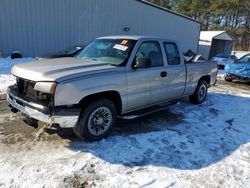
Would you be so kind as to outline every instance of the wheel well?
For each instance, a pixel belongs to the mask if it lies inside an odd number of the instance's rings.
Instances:
[[[107,99],[113,102],[116,107],[118,115],[119,114],[120,114],[122,110],[122,103],[120,94],[116,91],[104,91],[106,92],[102,92],[93,94],[87,96],[80,100],[79,105],[82,107],[87,106],[92,102],[95,100],[100,99]]]
[[[208,75],[201,77],[199,81],[199,82],[203,80],[207,82],[208,85],[210,85],[211,79],[212,78]]]

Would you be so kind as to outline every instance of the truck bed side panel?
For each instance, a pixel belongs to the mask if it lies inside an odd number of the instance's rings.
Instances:
[[[212,62],[193,62],[195,63],[190,63],[186,64],[187,68],[187,74],[186,89],[184,95],[184,96],[188,95],[192,95],[194,93],[198,83],[201,77],[206,76],[210,76],[211,80],[209,85],[213,85],[216,81],[216,79],[218,71],[216,63]]]

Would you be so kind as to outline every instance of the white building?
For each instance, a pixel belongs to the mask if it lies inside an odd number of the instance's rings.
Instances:
[[[0,51],[5,56],[9,55],[12,51],[17,50],[21,52],[25,56],[36,56],[51,52],[59,51],[74,45],[85,45],[97,37],[109,35],[147,35],[158,36],[178,41],[179,42],[183,52],[189,49],[197,53],[199,39],[200,27],[200,23],[192,18],[185,16],[140,0],[0,0]]]
[[[231,54],[231,53],[233,46],[233,40],[229,33],[225,31],[201,31],[200,35],[199,48],[199,49],[198,53],[202,55],[207,59],[210,59],[218,54]]]

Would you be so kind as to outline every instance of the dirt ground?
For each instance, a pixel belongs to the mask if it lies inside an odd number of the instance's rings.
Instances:
[[[12,165],[15,164],[18,168],[21,164],[15,159],[17,156],[13,154],[22,151],[21,153],[32,153],[47,145],[43,152],[50,148],[57,150],[61,150],[68,147],[73,143],[77,145],[77,143],[81,142],[75,135],[72,129],[64,129],[49,127],[41,122],[40,121],[36,127],[29,126],[23,121],[23,117],[19,114],[13,114],[10,110],[6,101],[1,99],[0,104],[0,151],[6,163],[11,160]],[[174,131],[181,135],[181,131],[175,129],[169,125],[178,125],[185,122],[183,114],[174,113],[170,110],[166,110],[160,113],[155,114],[133,121],[119,121],[118,125],[112,133],[110,137],[135,135],[160,131]],[[227,90],[230,95],[236,94],[246,95],[250,95],[250,83],[238,82],[229,83],[222,80],[219,80],[216,87],[211,90],[218,92]],[[91,184],[77,175],[72,175],[64,178],[64,187],[94,187],[96,184]],[[14,176],[10,182],[0,182],[0,187],[22,186],[22,182],[17,182]],[[160,122],[162,121],[168,121],[168,126],[164,127],[155,126],[155,123],[150,122]],[[87,166],[88,173],[93,173],[92,169],[97,164],[86,164]],[[219,113],[217,109],[210,108],[208,113],[216,115]],[[229,119],[225,121],[230,125],[234,120]],[[35,187],[43,187],[43,184],[38,183]],[[175,185],[170,182],[169,187],[175,187]],[[3,163],[1,168],[4,168],[4,161],[0,161]],[[185,143],[181,147],[186,148]],[[143,126],[134,126],[139,124]],[[97,177],[97,179],[101,179],[101,177]],[[86,152],[85,155],[89,155]],[[48,154],[43,154],[47,156]]]

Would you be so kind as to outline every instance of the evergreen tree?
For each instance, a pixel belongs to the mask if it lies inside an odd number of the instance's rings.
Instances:
[[[250,0],[147,0],[150,2],[166,8],[171,9],[183,14],[191,17],[198,20],[202,23],[202,29],[205,30],[212,29],[219,30],[217,29],[231,30],[235,30],[239,25],[244,24],[250,29]]]

